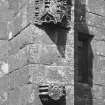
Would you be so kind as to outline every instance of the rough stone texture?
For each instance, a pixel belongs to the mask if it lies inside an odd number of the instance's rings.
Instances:
[[[38,90],[37,85],[41,82],[52,82],[54,81],[60,84],[66,85],[66,105],[104,105],[105,103],[105,0],[71,0],[73,2],[75,1],[75,7],[72,6],[71,13],[71,29],[69,30],[62,28],[56,28],[52,26],[47,28],[38,26],[32,24],[33,20],[33,10],[34,6],[33,4],[34,0],[0,0],[0,62],[8,62],[9,68],[9,73],[0,78],[0,96],[5,98],[0,98],[0,105],[42,105],[42,104],[38,95]],[[89,45],[91,50],[89,50],[89,55],[92,51],[93,56],[92,63],[92,77],[90,78],[91,84],[78,83],[78,37],[77,39],[78,32],[86,33],[83,35],[89,34],[93,37]],[[75,10],[75,27],[74,24],[74,8]],[[5,97],[7,93],[7,98]]]
[[[0,98],[0,105],[42,105],[42,103],[38,95],[38,86],[41,82],[46,83],[50,83],[54,82],[58,84],[61,84],[65,86],[67,95],[66,96],[66,104],[69,105],[74,103],[74,85],[73,87],[74,81],[74,53],[73,55],[74,49],[74,15],[73,17],[74,11],[73,7],[72,5],[71,14],[72,14],[71,19],[71,27],[70,29],[66,29],[61,27],[49,26],[39,26],[32,24],[33,20],[34,0],[0,0],[0,65],[2,61],[3,62],[8,63],[8,69],[9,69],[8,73],[0,77]]]
[[[8,23],[4,21],[0,21],[0,40],[3,40],[8,39],[7,30],[7,25]]]
[[[91,68],[92,75],[90,88],[92,88],[89,91],[90,95],[86,98],[88,98],[87,104],[86,102],[85,104],[86,100],[82,98],[79,98],[83,96],[82,93],[79,88],[77,84],[77,86],[75,86],[75,94],[76,94],[78,89],[79,89],[80,96],[78,94],[74,96],[77,97],[78,100],[74,100],[77,101],[76,104],[77,105],[96,105],[104,105],[105,103],[104,89],[105,87],[105,44],[104,46],[105,42],[105,0],[77,0],[76,4],[75,5],[75,17],[76,29],[77,33],[80,32],[81,32],[85,35],[83,36],[87,35],[87,34],[92,36],[92,39],[90,43],[91,51],[88,52],[92,52],[93,56],[92,63],[90,61],[89,65],[92,65],[92,70]],[[91,96],[91,99],[88,97]],[[76,76],[79,74],[75,75]],[[84,84],[83,82],[82,85]],[[81,87],[83,86],[79,86]],[[76,63],[76,60],[75,61]]]
[[[7,61],[8,55],[8,41],[6,40],[0,40],[0,61]]]
[[[100,0],[93,0],[89,1],[91,0],[86,0],[87,2],[87,8],[89,12],[96,13],[98,15],[105,16],[105,1],[103,0],[98,1]]]

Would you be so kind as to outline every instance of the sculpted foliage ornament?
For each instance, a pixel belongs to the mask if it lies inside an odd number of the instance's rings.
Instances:
[[[71,0],[35,0],[34,3],[34,23],[36,24],[49,23],[53,23],[55,24],[60,23],[64,23],[64,21],[70,21],[71,9]]]
[[[41,96],[47,96],[48,95],[51,99],[56,100],[58,100],[62,97],[66,95],[65,92],[65,87],[64,86],[60,86],[56,84],[50,84],[48,85],[40,85],[39,88],[39,95]],[[43,97],[43,98],[44,98],[45,97]]]

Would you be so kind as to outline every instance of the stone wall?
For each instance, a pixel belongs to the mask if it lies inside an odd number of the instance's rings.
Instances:
[[[26,105],[30,104],[32,105],[36,104],[38,105],[42,105],[42,104],[38,96],[38,84],[43,83],[56,82],[59,84],[65,85],[66,89],[66,104],[69,105],[73,104],[78,105],[104,105],[105,103],[105,65],[104,67],[105,61],[105,4],[105,0],[75,0],[75,8],[72,5],[71,16],[71,30],[62,29],[57,27],[51,26],[44,26],[40,27],[32,24],[33,18],[33,10],[34,6],[33,4],[34,0],[0,0],[0,105]],[[89,43],[89,52],[88,52],[90,56],[89,61],[90,61],[89,65],[89,69],[91,72],[89,83],[79,83],[78,80],[78,39],[78,32],[85,35],[89,34],[92,38]],[[75,27],[74,24],[74,15],[75,17]],[[75,14],[73,13],[75,9]],[[75,83],[73,82],[75,78]]]
[[[49,26],[39,26],[32,24],[33,18],[33,0],[0,0],[0,64],[1,62],[0,68],[1,66],[0,73],[0,105],[42,105],[42,104],[38,95],[39,94],[38,90],[38,86],[39,84],[56,82],[57,84],[61,84],[65,86],[66,92],[66,99],[64,105],[69,105],[74,103],[74,70],[74,23],[73,25],[74,19],[74,9],[72,6],[71,12],[72,16],[71,17],[71,28],[69,29],[60,28],[56,26],[51,25]]]
[[[81,32],[85,35],[89,35],[92,36],[90,43],[91,50],[89,50],[89,54],[91,52],[93,57],[92,58],[91,62],[90,62],[92,66],[90,67],[92,68],[91,71],[92,76],[91,77],[91,86],[89,86],[91,89],[91,97],[88,96],[87,100],[88,100],[86,105],[104,105],[105,103],[105,64],[104,66],[105,62],[105,0],[76,0],[75,16],[76,28],[77,33],[80,32]],[[83,99],[83,103],[84,101],[84,99],[82,98],[79,98],[78,99],[80,103],[81,100],[81,104],[82,105],[82,99]],[[79,83],[81,84],[76,87],[83,87],[84,84]],[[89,101],[91,100],[92,100],[90,104]],[[80,90],[80,88],[76,89],[79,90]],[[85,85],[84,87],[84,88],[86,89]],[[84,95],[80,96],[81,97]],[[85,102],[86,103],[86,100]]]

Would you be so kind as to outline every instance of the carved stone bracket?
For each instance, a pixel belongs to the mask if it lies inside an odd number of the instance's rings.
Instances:
[[[34,23],[37,24],[42,25],[40,24],[47,23],[52,23],[56,24],[59,23],[64,24],[64,20],[65,21],[69,22],[70,21],[71,13],[71,0],[35,0],[34,3]]]
[[[58,100],[63,96],[65,96],[65,92],[63,91],[65,91],[64,86],[59,86],[55,84],[50,84],[48,85],[43,85],[39,86],[39,95],[42,95],[46,96],[46,95],[50,97],[50,98],[54,100]]]
[[[48,89],[49,95],[53,100],[59,100],[63,95],[64,97],[63,89],[65,89],[61,86],[60,86],[54,85],[56,86],[49,86],[49,91]]]

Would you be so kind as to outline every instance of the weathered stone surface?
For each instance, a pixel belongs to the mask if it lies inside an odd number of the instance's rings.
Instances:
[[[48,45],[50,46],[43,46],[39,44],[33,44],[28,46],[27,46],[20,50],[19,51],[19,52],[14,55],[9,56],[8,62],[10,66],[10,71],[15,70],[13,69],[17,69],[29,63],[30,65],[30,63],[34,63],[38,64],[38,63],[42,64],[59,65],[59,66],[66,65],[73,65],[73,58],[71,58],[71,61],[69,58],[74,55],[72,55],[73,53],[73,49],[69,46],[67,46],[68,50],[64,53],[67,53],[64,55],[67,55],[66,58],[63,59],[59,53],[59,52],[55,45],[54,46]],[[17,52],[16,50],[15,52]],[[62,52],[62,49],[61,50]]]
[[[73,97],[74,91],[73,87],[74,81],[74,74],[73,70],[74,70],[73,58],[74,36],[73,37],[74,31],[72,30],[67,29],[63,29],[63,27],[45,27],[35,26],[31,24],[27,24],[30,23],[32,18],[32,6],[33,0],[11,0],[5,1],[7,0],[2,0],[1,2],[0,0],[1,5],[0,10],[0,21],[5,23],[4,21],[6,21],[6,25],[1,27],[0,28],[0,40],[2,35],[4,41],[5,37],[6,34],[8,38],[8,42],[3,43],[5,42],[0,41],[0,53],[0,60],[3,60],[8,61],[9,67],[9,73],[0,79],[0,92],[2,93],[9,90],[8,95],[8,101],[7,105],[42,105],[38,96],[38,91],[34,86],[34,90],[29,83],[36,84],[42,81],[46,82],[44,81],[50,82],[54,80],[56,82],[58,81],[66,84],[70,84],[72,85],[72,89],[71,90],[67,88],[67,105],[72,104],[73,104]],[[71,26],[73,30],[73,24],[73,22]],[[68,46],[65,45],[67,44]]]
[[[27,1],[27,23],[32,23],[33,21],[33,17],[34,13],[33,15],[34,9],[34,0],[31,0]]]
[[[17,69],[19,69],[29,63],[26,62],[28,62],[27,59],[26,48],[21,49],[23,50],[19,50],[19,52],[15,53],[17,54],[11,55],[8,57],[9,71],[9,72],[13,71]]]
[[[35,105],[33,104],[37,105],[35,104],[39,105],[42,105],[38,95],[38,90],[36,85],[32,84],[25,84],[24,86],[20,87],[21,94],[20,95],[20,100],[19,105]]]
[[[14,1],[13,0],[9,0],[8,3],[8,10],[7,8],[8,12],[4,12],[7,13],[9,12],[10,18],[8,21],[9,25],[8,23],[8,28],[11,33],[12,31],[13,36],[14,35],[18,33],[28,24],[27,19],[27,7],[28,3],[27,0],[23,0],[22,2],[22,0],[18,0]]]
[[[85,20],[87,25],[94,26],[100,28],[105,29],[105,17],[102,17],[88,12],[86,12],[86,20]]]
[[[0,40],[8,40],[7,29],[7,22],[0,21]]]
[[[39,43],[43,43],[41,42],[48,44],[52,43],[51,39],[48,37],[44,31],[33,25],[31,25],[24,30],[18,35],[15,37],[10,41],[9,42],[10,49],[11,49],[13,53],[13,50],[18,49],[19,51],[19,49],[24,47],[29,44],[34,44],[34,43],[38,44]]]
[[[93,83],[95,84],[104,85],[105,87],[105,73],[103,72],[94,72],[93,77]]]
[[[72,59],[73,53],[73,48],[70,47],[72,46],[67,45],[69,46],[63,46],[61,45],[62,46],[58,45],[59,46],[53,45],[48,45],[34,44],[30,44],[32,45],[28,46],[27,51],[28,62],[31,63],[37,63],[51,65],[56,65],[60,66],[64,65],[66,66],[73,65],[73,57]],[[65,47],[68,49],[66,50],[65,51]]]
[[[38,84],[42,82],[49,83],[54,81],[55,82],[62,84],[73,84],[74,80],[73,79],[73,68],[68,66],[66,67],[60,66],[56,67],[58,66],[49,66],[45,65],[47,66],[35,64],[33,65],[29,65],[29,68],[27,69],[29,69],[32,81],[32,82],[37,84],[38,82]]]
[[[12,89],[17,87],[22,86],[25,84],[29,83],[30,77],[30,75],[29,70],[27,66],[23,66],[25,67],[20,68],[22,69],[16,70],[15,71],[10,73],[9,76],[9,88]]]
[[[8,74],[9,70],[9,66],[7,62],[1,61],[0,62],[0,78]]]
[[[12,28],[12,30],[11,30],[13,34],[17,34],[22,28],[22,16],[21,11],[12,21],[12,23],[11,21],[9,25],[11,24]],[[8,26],[8,27],[9,27],[9,26]]]
[[[25,85],[20,87],[20,91],[21,91],[19,104],[22,105],[27,105],[29,100],[32,89],[32,84],[29,85],[25,84]]]
[[[61,67],[51,66],[53,67],[49,66],[47,67],[46,68],[46,79],[48,79],[48,81],[53,81],[63,84],[72,84],[74,80],[73,79],[73,72],[72,72],[68,69],[64,69],[67,67]]]
[[[28,60],[29,63],[34,63],[38,64],[39,62],[39,52],[40,44],[33,44],[29,46],[28,47],[27,52],[27,56],[26,56]]]
[[[105,4],[104,6],[105,2],[104,0],[99,0],[101,1],[97,0],[90,0],[92,1],[88,0],[77,0],[76,4],[75,2],[76,6],[76,9],[79,9],[78,14],[81,10],[82,13],[82,11],[86,12],[87,11],[97,15],[104,16],[105,16],[105,10],[104,12],[105,8]]]
[[[8,104],[8,101],[7,103],[8,100],[7,101],[8,96],[8,94],[9,93],[5,92],[1,95],[0,96],[0,104],[3,105]]]
[[[11,91],[9,91],[8,100],[8,105],[19,105],[20,101],[21,96],[20,98],[21,92],[19,87],[16,88]]]
[[[45,70],[45,66],[43,65],[35,64],[31,64],[28,66],[30,77],[30,81],[34,83],[39,83],[45,80],[45,72],[46,74]]]
[[[62,55],[61,56],[60,53],[55,45],[49,46],[51,45],[47,46],[44,46],[42,45],[39,50],[39,55],[40,63],[43,64],[51,64],[49,65],[59,62],[60,55],[61,57]]]
[[[19,0],[14,0],[16,1],[10,0],[8,2],[9,6],[9,10],[10,9],[14,11],[18,11],[19,7]]]
[[[105,56],[105,42],[103,41],[97,41],[95,44],[95,50],[97,55]]]
[[[86,12],[77,10],[78,13],[76,17],[76,20],[78,24],[82,24],[80,26],[82,25],[84,29],[85,28],[86,30],[86,27],[88,32],[88,26],[90,26],[98,28],[103,28],[101,29],[105,30],[104,26],[105,28],[105,18],[103,17],[90,12],[84,11]]]
[[[9,78],[6,74],[6,76],[4,76],[1,78],[0,79],[0,96],[2,96],[4,92],[8,92],[9,90]]]
[[[103,86],[98,85],[94,85],[92,89],[93,98],[96,99],[94,98],[99,99],[103,99],[104,101],[105,97],[105,93],[104,95],[105,91],[105,87]]]
[[[88,0],[87,3],[87,7],[88,11],[93,12],[91,13],[95,13],[99,15],[105,16],[105,1],[103,0],[98,1],[100,0],[90,0],[92,1]]]
[[[9,11],[8,7],[9,9],[9,6],[8,1],[0,1],[0,21],[7,21],[11,19],[11,11]]]
[[[104,105],[105,103],[105,101],[102,99],[93,99],[93,105]]]
[[[93,71],[96,72],[96,71],[101,72],[105,72],[105,57],[103,56],[97,56],[97,54],[94,58],[94,66]]]
[[[71,85],[67,85],[69,86],[65,86],[66,90],[66,105],[68,105],[72,104],[73,105],[75,103],[74,100],[74,87]]]
[[[74,40],[73,33],[74,35],[74,30],[70,30],[69,32],[68,30],[67,36],[66,45],[70,45],[70,46],[74,47]]]
[[[7,61],[8,55],[8,41],[6,40],[0,40],[0,61]]]
[[[101,40],[105,40],[105,34],[104,36],[105,30],[104,29],[93,26],[91,26],[84,24],[78,24],[78,28],[79,32],[83,32],[94,36],[94,39]]]
[[[35,105],[33,104],[37,105],[35,104],[39,105],[43,105],[42,104],[39,98],[38,94],[38,90],[36,86],[32,84],[25,84],[25,85],[20,87],[16,87],[15,89],[9,91],[8,100],[8,105],[19,105],[17,104],[22,105]]]

